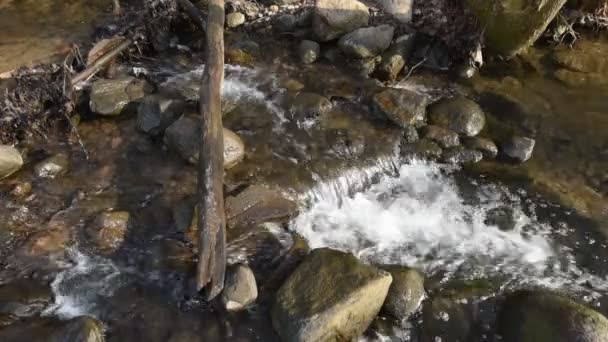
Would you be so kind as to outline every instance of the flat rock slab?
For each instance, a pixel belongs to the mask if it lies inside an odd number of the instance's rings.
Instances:
[[[20,169],[23,164],[23,160],[21,155],[17,149],[12,146],[8,145],[0,145],[0,179],[2,179],[9,176]]]
[[[379,311],[387,295],[392,279],[389,273],[363,263],[351,254],[324,248],[315,250],[309,254],[278,291],[272,311],[272,323],[283,341],[347,341],[360,336],[368,327]]]

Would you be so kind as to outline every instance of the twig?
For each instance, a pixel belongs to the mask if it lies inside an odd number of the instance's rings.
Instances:
[[[87,80],[98,72],[107,64],[111,61],[122,52],[128,48],[132,44],[134,40],[129,38],[125,39],[125,40],[110,51],[98,59],[83,71],[72,78],[71,83],[72,87],[83,81]]]
[[[404,80],[408,79],[416,68],[417,68],[427,61],[427,60],[426,56],[424,59],[419,62],[411,68],[410,69],[408,73],[405,77]]]

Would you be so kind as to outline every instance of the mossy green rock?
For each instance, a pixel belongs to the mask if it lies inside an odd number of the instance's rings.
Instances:
[[[485,30],[486,41],[489,48],[506,57],[512,57],[531,45],[539,38],[546,28],[566,2],[566,0],[466,0],[465,2],[469,8],[479,19]]]
[[[324,248],[315,250],[310,254],[305,259],[278,291],[272,311],[273,326],[283,341],[348,341],[360,335],[366,330],[378,313],[387,295],[392,279],[389,273],[362,263],[352,255],[338,251]]]
[[[508,296],[505,302],[499,318],[498,328],[503,342],[567,342],[571,341],[586,342],[601,342],[608,341],[608,319],[598,312],[558,295],[547,292],[535,291],[518,291]]]

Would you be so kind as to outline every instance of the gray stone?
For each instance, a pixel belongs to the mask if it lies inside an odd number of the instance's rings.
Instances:
[[[233,12],[226,15],[226,26],[230,28],[235,28],[245,23],[246,19],[244,14],[239,12]]]
[[[369,10],[366,5],[356,0],[317,0],[314,9],[312,22],[313,32],[319,41],[328,41],[336,39],[349,32],[361,27],[367,26],[369,21]]]
[[[403,128],[403,142],[406,143],[414,143],[418,141],[419,140],[419,136],[417,130],[412,126],[407,126]]]
[[[53,301],[53,296],[52,291],[49,285],[40,283],[32,279],[19,279],[0,286],[0,315],[10,315],[19,318],[27,317],[35,315],[41,312]]]
[[[154,94],[144,98],[138,106],[137,115],[137,125],[138,129],[146,133],[156,135],[161,133],[183,113],[185,103],[182,100],[170,98],[159,94]]]
[[[479,19],[485,34],[485,41],[488,47],[506,57],[511,57],[533,44],[542,34],[567,0],[465,0],[465,4]]]
[[[441,127],[433,125],[429,125],[422,128],[422,134],[423,138],[429,139],[434,141],[438,143],[442,148],[446,148],[458,146],[460,143],[459,137],[456,133]]]
[[[364,264],[352,255],[346,253],[324,248],[316,250],[309,254],[281,287],[277,293],[271,314],[273,326],[283,341],[345,341],[357,338],[366,330],[379,311],[387,295],[392,279],[389,273]]]
[[[222,302],[227,310],[232,311],[239,311],[244,309],[251,304],[257,299],[258,293],[256,281],[253,273],[251,269],[244,265],[236,265],[228,268],[224,288],[221,297]]]
[[[484,128],[486,119],[484,113],[477,103],[461,96],[457,96],[447,99],[443,99],[436,102],[429,107],[429,122],[434,125],[440,126],[451,130],[459,134],[470,136],[475,136]]]
[[[357,59],[349,61],[350,65],[363,77],[369,77],[375,71],[377,66],[382,60],[381,56],[372,57],[361,59]]]
[[[8,145],[0,145],[0,179],[6,178],[20,169],[23,165],[23,159],[21,155],[17,149],[12,146]]]
[[[502,337],[501,341],[508,342],[569,342],[573,341],[588,342],[606,342],[608,337],[608,319],[598,312],[556,294],[542,291],[518,291],[507,296],[498,320],[498,332]]]
[[[374,95],[373,100],[373,110],[379,115],[385,116],[400,127],[415,126],[425,121],[426,109],[428,102],[428,98],[415,92],[403,89],[388,88]]]
[[[401,155],[406,161],[419,160],[435,160],[441,157],[443,151],[439,145],[433,141],[426,139],[422,139],[414,143],[406,143],[401,146]]]
[[[424,275],[418,271],[404,266],[397,265],[381,266],[381,268],[391,273],[393,280],[389,290],[388,294],[384,303],[383,310],[395,318],[401,320],[407,319],[411,315],[417,311],[425,297],[424,279]]]
[[[42,161],[36,164],[34,168],[36,175],[41,178],[54,178],[63,175],[67,173],[69,168],[69,161],[68,157],[64,154],[57,154]]]
[[[85,316],[79,317],[71,320],[62,328],[56,332],[50,337],[49,342],[104,342],[105,340],[101,322],[91,317]]]
[[[183,116],[166,129],[164,137],[164,142],[170,149],[176,152],[184,159],[193,164],[198,163],[199,151],[200,129],[201,125],[199,116]],[[238,164],[244,158],[245,150],[244,144],[241,139],[236,133],[224,128],[223,132],[224,144],[224,168],[227,169],[231,168]]]
[[[527,137],[513,136],[506,142],[502,146],[502,153],[508,158],[521,163],[525,162],[531,158],[535,145],[535,140]]]
[[[495,226],[499,229],[503,231],[511,231],[515,229],[517,223],[515,215],[513,208],[505,205],[490,209],[486,214],[486,217],[483,223],[489,226]]]
[[[295,15],[289,14],[284,14],[275,18],[273,22],[273,26],[274,30],[278,33],[291,32],[295,30],[298,24],[298,19]]]
[[[394,32],[394,27],[387,25],[379,25],[381,26],[360,28],[340,38],[338,45],[345,55],[356,58],[368,58],[376,56],[380,54],[390,46]]]
[[[467,149],[460,146],[449,148],[444,150],[441,159],[441,161],[448,164],[466,164],[477,163],[483,159],[483,155],[480,151]]]
[[[413,4],[414,0],[376,0],[382,7],[386,13],[391,14],[395,18],[402,24],[408,24],[412,21],[413,13]]]
[[[314,93],[304,92],[299,93],[291,100],[289,105],[290,113],[293,119],[300,119],[320,116],[326,114],[332,107],[330,100],[323,96]]]
[[[491,140],[483,138],[477,137],[466,137],[461,140],[465,147],[482,152],[484,158],[495,158],[498,153],[498,148],[495,143]]]
[[[97,114],[109,116],[118,115],[131,103],[144,97],[147,86],[147,82],[131,77],[123,77],[116,79],[102,79],[94,82],[91,87],[90,99],[89,103],[91,111]]]
[[[378,78],[385,80],[392,80],[396,79],[399,73],[403,70],[412,51],[415,40],[415,34],[407,34],[397,38],[391,45],[389,49],[382,55],[382,60],[376,71]]]
[[[86,231],[88,235],[101,251],[108,253],[116,251],[123,243],[128,228],[130,216],[129,212],[119,211],[112,212],[106,212],[102,213],[88,226]]]
[[[320,54],[320,48],[319,44],[313,41],[303,40],[300,44],[298,48],[298,56],[301,62],[307,64],[313,63],[319,58]]]

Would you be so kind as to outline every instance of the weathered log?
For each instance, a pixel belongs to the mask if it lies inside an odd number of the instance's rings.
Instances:
[[[207,38],[206,64],[200,94],[200,110],[202,118],[198,178],[198,196],[199,204],[198,219],[199,241],[199,256],[197,274],[197,291],[205,289],[205,296],[207,300],[212,300],[222,291],[224,284],[226,261],[226,229],[223,192],[223,130],[221,112],[221,90],[224,75],[223,71],[224,61],[224,45],[223,32],[225,16],[224,9],[224,0],[210,0],[206,32]]]

